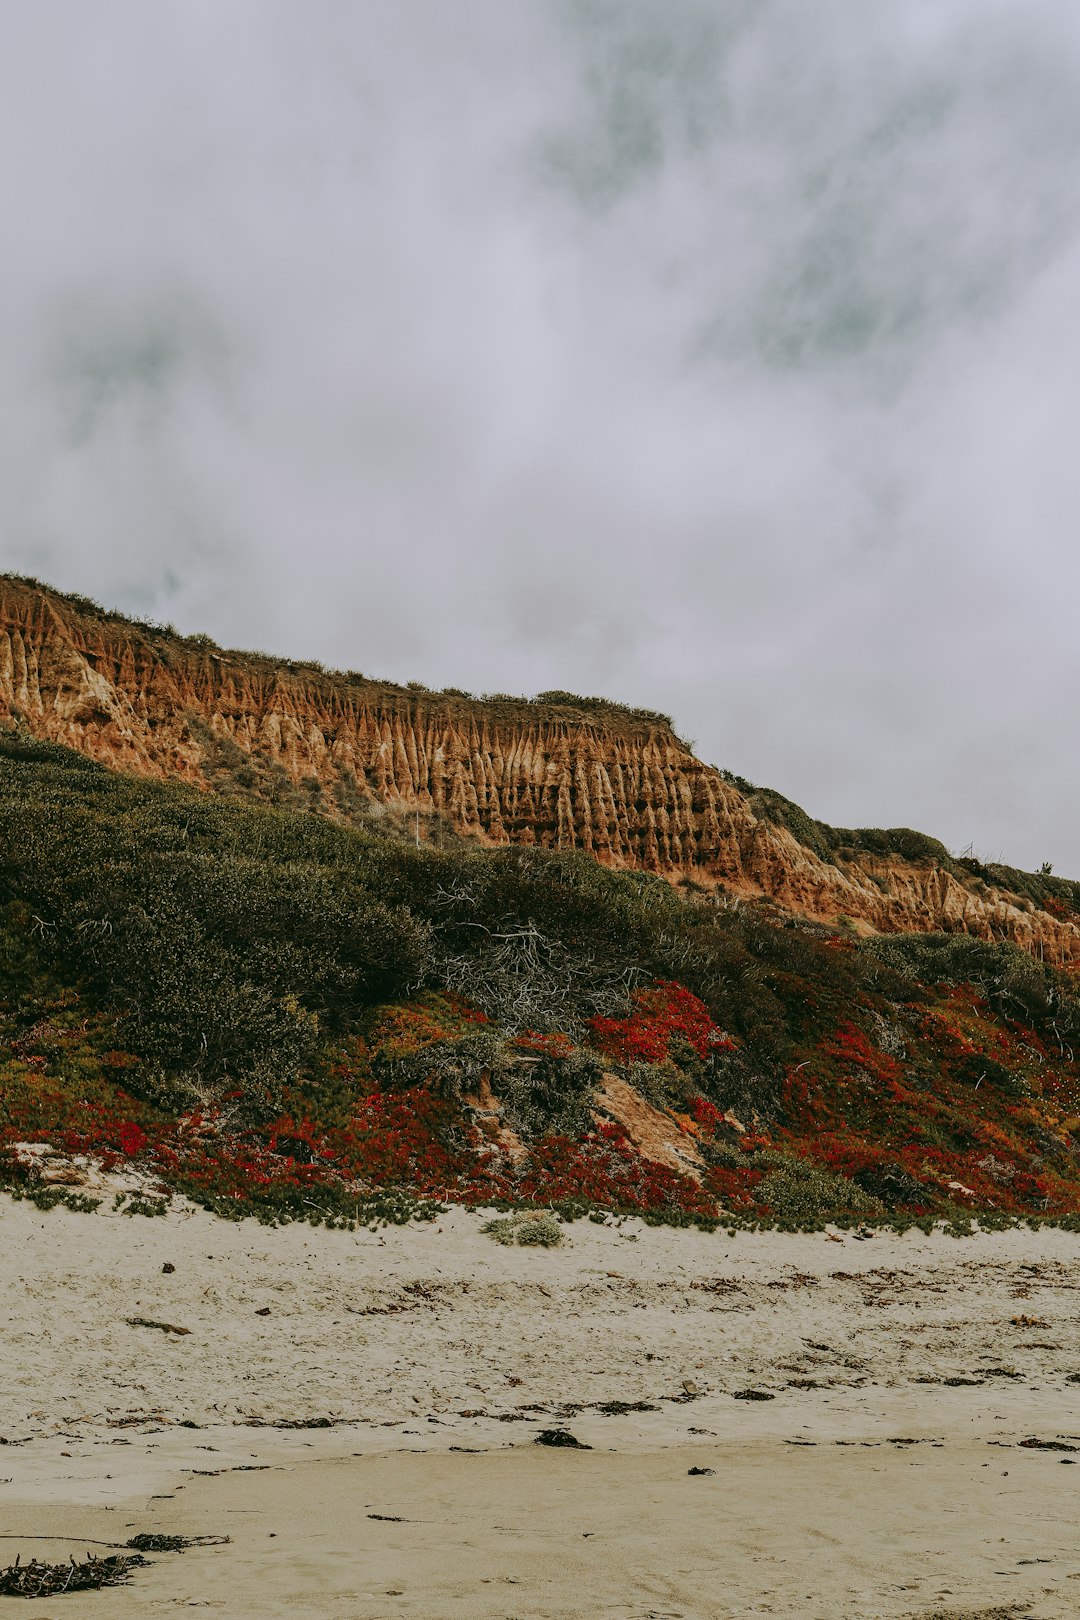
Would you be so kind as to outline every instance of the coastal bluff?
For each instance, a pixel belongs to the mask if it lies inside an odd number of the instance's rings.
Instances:
[[[1080,966],[1080,920],[1069,906],[1000,884],[933,850],[913,858],[891,847],[814,849],[742,783],[696,758],[663,715],[556,692],[534,699],[439,692],[218,647],[208,639],[129,619],[33,582],[0,576],[0,723],[16,724],[117,770],[307,808],[337,819],[408,816],[426,839],[441,825],[485,843],[579,850],[614,868],[639,869],[742,899],[765,897],[788,910],[864,932],[957,932],[1011,942],[1060,967]]]

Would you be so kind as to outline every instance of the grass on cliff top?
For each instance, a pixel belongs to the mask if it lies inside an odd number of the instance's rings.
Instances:
[[[166,667],[180,654],[207,657],[262,673],[286,674],[302,685],[306,679],[328,686],[343,686],[392,703],[404,714],[431,708],[465,719],[534,723],[538,720],[624,732],[643,737],[657,731],[669,732],[676,743],[672,716],[602,696],[585,696],[555,689],[532,696],[503,693],[474,694],[455,687],[433,690],[420,681],[398,683],[352,671],[332,670],[316,660],[283,659],[259,650],[224,649],[205,634],[184,635],[171,624],[133,618],[76,593],[64,593],[32,577],[0,573],[0,581],[31,597],[44,598],[82,621],[119,627],[146,640]]]
[[[1080,913],[1080,881],[1059,877],[1046,870],[1032,873],[999,863],[984,863],[972,856],[953,856],[941,841],[910,828],[837,828],[814,818],[778,791],[758,786],[728,771],[719,773],[745,796],[757,817],[784,827],[804,846],[830,865],[864,856],[893,857],[912,864],[928,864],[951,874],[967,887],[990,885],[1015,895],[1058,917]]]

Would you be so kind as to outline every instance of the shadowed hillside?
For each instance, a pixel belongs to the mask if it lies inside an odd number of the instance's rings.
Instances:
[[[568,1213],[635,1212],[656,1219],[819,1225],[822,1221],[1047,1218],[1075,1220],[1080,1209],[1080,1004],[1067,977],[1012,946],[959,935],[855,936],[715,888],[684,894],[652,872],[610,870],[581,853],[456,840],[437,848],[294,809],[275,809],[115,771],[19,728],[0,732],[0,1135],[4,1181],[47,1201],[70,1194],[79,1158],[138,1169],[151,1189],[182,1189],[225,1213],[338,1220],[411,1213],[432,1199],[554,1205]]]

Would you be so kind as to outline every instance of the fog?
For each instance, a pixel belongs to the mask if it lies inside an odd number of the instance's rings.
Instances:
[[[1080,9],[1070,0],[573,0],[33,0],[0,15],[0,192],[6,204],[0,306],[0,565],[218,640],[434,685],[529,693],[554,685],[669,710],[704,758],[781,790],[837,825],[916,825],[958,849],[1080,876],[1080,756],[1071,733],[1080,651],[1075,625],[1080,566]]]

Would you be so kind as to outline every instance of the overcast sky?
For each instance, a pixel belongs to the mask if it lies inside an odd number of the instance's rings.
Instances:
[[[1070,0],[263,0],[11,0],[0,13],[0,343],[0,564],[193,632],[393,678],[524,693],[558,685],[669,710],[704,758],[783,791],[834,824],[916,825],[960,849],[1080,875],[1080,756],[1074,732],[1080,634],[1080,6]]]

